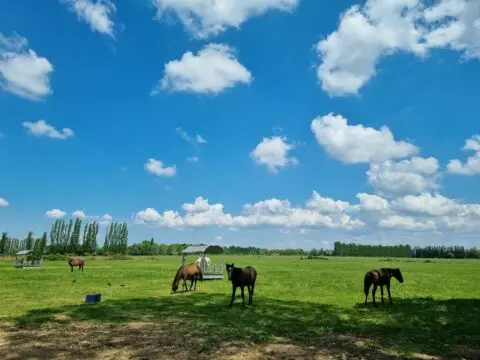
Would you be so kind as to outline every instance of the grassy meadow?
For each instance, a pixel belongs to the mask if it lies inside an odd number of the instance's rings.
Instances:
[[[85,258],[85,272],[71,271],[65,261],[45,261],[41,269],[14,269],[12,261],[0,261],[0,321],[3,325],[0,340],[0,359],[74,358],[77,351],[92,359],[184,359],[194,358],[243,359],[281,359],[285,358],[320,359],[336,358],[359,359],[401,359],[412,358],[435,359],[480,359],[480,260],[434,260],[351,258],[332,258],[305,260],[294,257],[227,256],[225,260],[239,266],[254,265],[258,272],[253,306],[242,309],[239,289],[233,308],[228,308],[232,287],[227,279],[198,282],[196,292],[170,294],[172,280],[180,261],[179,257],[148,257],[129,260],[112,260],[105,258]],[[405,281],[402,285],[392,278],[393,307],[388,304],[388,296],[385,290],[385,305],[380,305],[380,289],[376,297],[379,307],[371,307],[371,294],[368,306],[364,306],[363,277],[366,270],[377,267],[401,267]],[[94,305],[85,304],[85,293],[98,292],[102,294],[102,302]]]

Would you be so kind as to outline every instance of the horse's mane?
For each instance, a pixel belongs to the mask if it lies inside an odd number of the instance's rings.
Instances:
[[[182,264],[177,271],[172,284],[172,289],[175,284],[177,284],[180,280],[181,272],[184,266],[183,264]]]

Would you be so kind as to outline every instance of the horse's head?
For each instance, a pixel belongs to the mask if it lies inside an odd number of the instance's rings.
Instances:
[[[403,283],[404,281],[403,276],[399,268],[393,268],[395,269],[391,269],[391,275],[397,279],[400,283]]]
[[[228,275],[228,279],[231,280],[232,274],[234,267],[234,263],[230,264],[226,264],[226,268]]]

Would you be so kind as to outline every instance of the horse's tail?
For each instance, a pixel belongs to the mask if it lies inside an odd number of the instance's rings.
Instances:
[[[369,270],[365,275],[364,278],[364,294],[367,295],[368,295],[369,289],[372,283],[372,276]]]
[[[182,272],[184,265],[182,264],[177,271],[172,283],[172,293],[177,290],[178,288],[178,284],[180,280],[182,273]],[[175,290],[174,289],[175,287]]]

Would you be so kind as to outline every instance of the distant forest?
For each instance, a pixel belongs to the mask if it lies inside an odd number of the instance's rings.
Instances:
[[[39,239],[30,231],[25,239],[11,238],[7,233],[3,233],[0,239],[0,256],[14,256],[19,250],[32,250],[29,258],[37,258],[44,255],[128,255],[136,256],[145,255],[149,256],[162,255],[180,255],[185,248],[192,245],[204,245],[202,244],[167,244],[155,242],[153,238],[136,243],[128,245],[128,227],[126,223],[112,223],[107,226],[103,246],[99,245],[97,240],[99,224],[95,222],[82,224],[82,219],[56,220],[52,225],[49,236],[45,231]],[[287,256],[295,255],[304,258],[316,258],[320,256],[382,257],[425,258],[480,259],[480,249],[460,246],[438,246],[416,247],[412,248],[408,245],[387,246],[383,245],[367,245],[351,243],[343,243],[336,241],[333,250],[315,249],[308,251],[301,249],[270,249],[253,247],[223,246],[226,255],[270,255]]]

